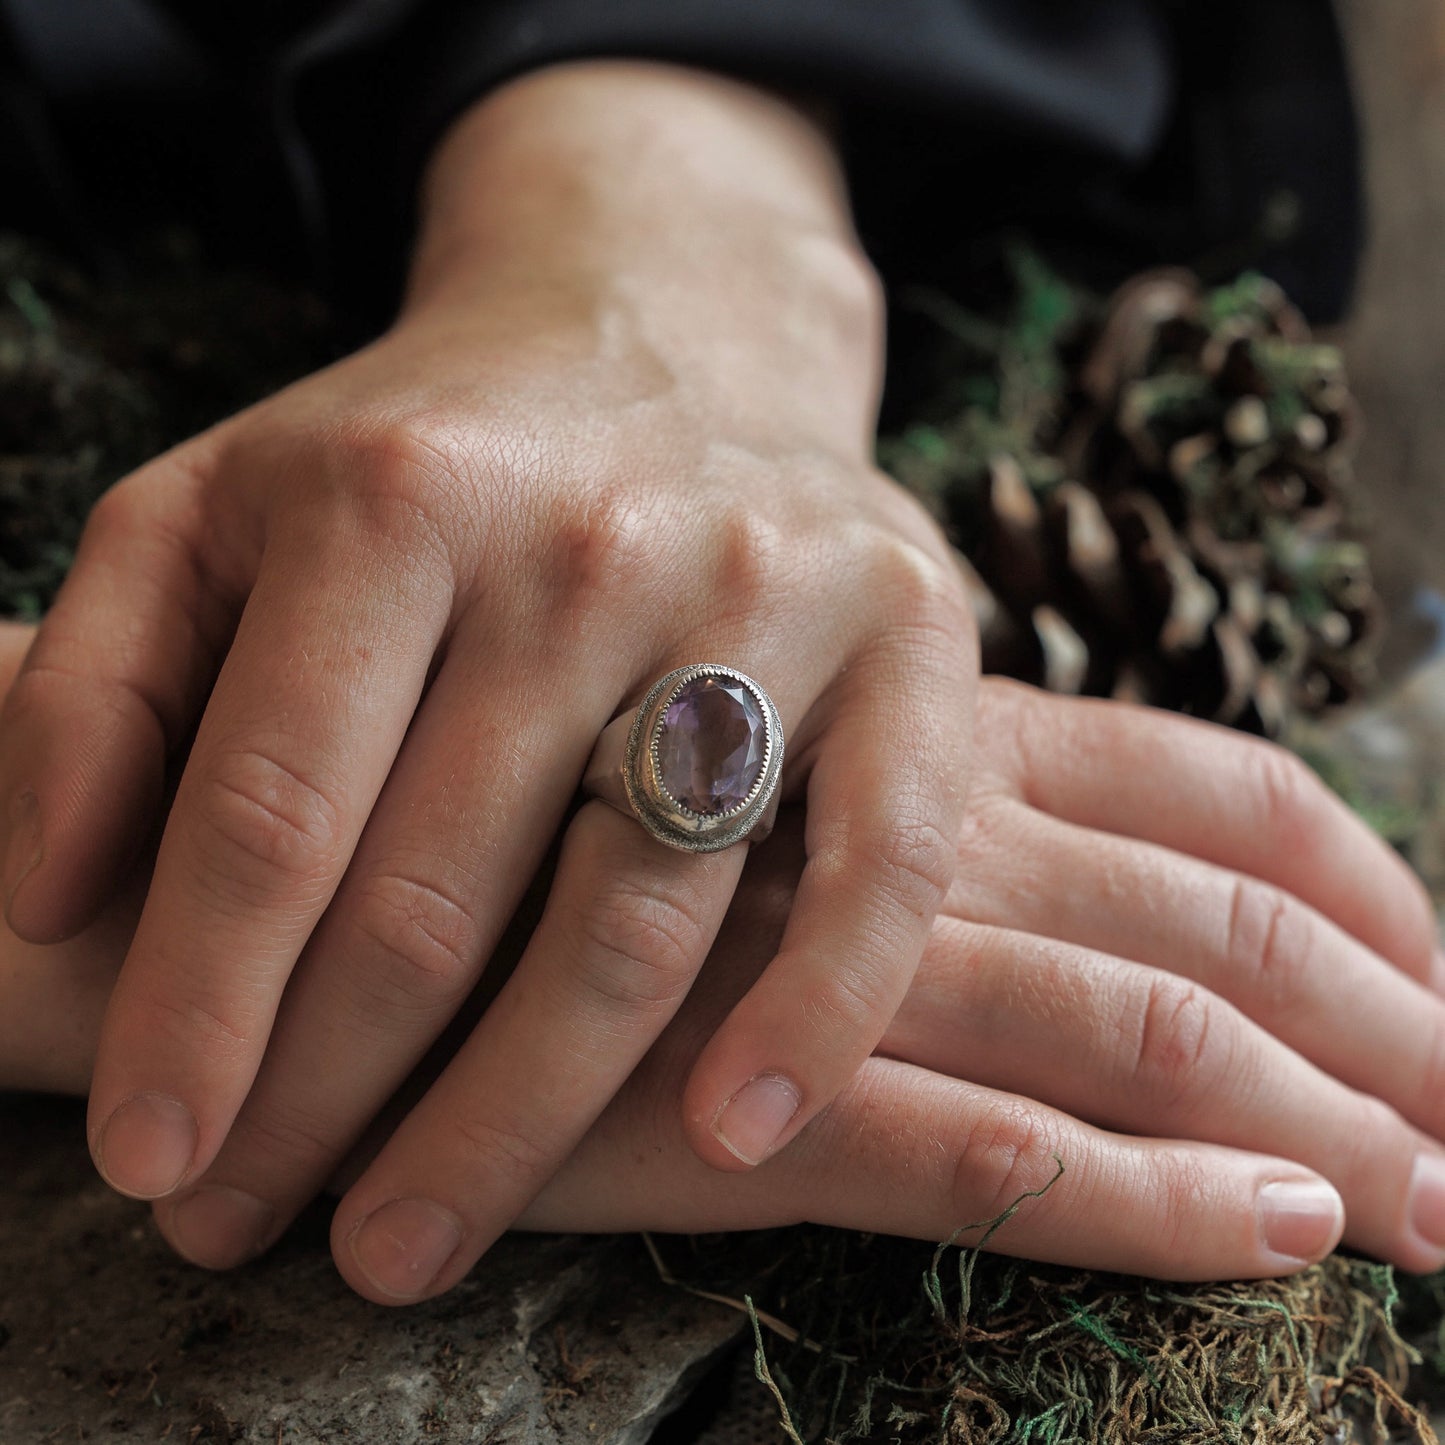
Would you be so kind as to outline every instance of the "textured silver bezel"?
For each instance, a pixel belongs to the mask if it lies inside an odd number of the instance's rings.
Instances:
[[[627,799],[636,817],[652,835],[670,846],[695,852],[717,852],[745,839],[765,819],[781,774],[784,744],[780,717],[764,689],[748,675],[726,665],[703,663],[676,669],[655,683],[638,708],[627,741],[622,773]],[[666,709],[685,685],[704,676],[724,677],[742,684],[758,703],[764,727],[764,754],[762,772],[745,800],[726,814],[702,815],[687,808],[669,795],[659,779],[657,752],[661,721]]]

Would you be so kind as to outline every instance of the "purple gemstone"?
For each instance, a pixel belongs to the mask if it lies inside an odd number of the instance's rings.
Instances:
[[[760,705],[747,686],[726,676],[703,675],[685,684],[663,712],[656,736],[657,779],[673,800],[696,814],[713,815],[728,813],[744,802],[762,774],[766,745],[766,729]]]

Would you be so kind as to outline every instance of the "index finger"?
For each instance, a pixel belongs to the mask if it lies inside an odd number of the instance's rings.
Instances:
[[[201,726],[160,846],[152,887],[104,1022],[90,1102],[89,1135],[96,1164],[115,1189],[138,1197],[159,1198],[205,1167],[220,1146],[254,1078],[285,981],[342,875],[425,685],[427,670],[450,611],[451,589],[438,587],[416,560],[380,572],[363,525],[339,525],[328,516],[324,526],[294,526],[270,547]]]
[[[103,494],[89,515],[72,567],[0,709],[0,847],[6,920],[17,934],[35,943],[53,943],[76,934],[91,921],[134,861],[136,833],[149,829],[162,801],[167,758],[192,729],[232,627],[235,598],[203,563],[197,485],[213,464],[215,433],[154,460]]]

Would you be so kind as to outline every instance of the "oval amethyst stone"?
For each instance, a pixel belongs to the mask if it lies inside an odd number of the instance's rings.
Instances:
[[[674,802],[700,816],[729,813],[745,802],[763,772],[767,742],[766,727],[759,702],[744,684],[726,676],[704,675],[685,683],[662,713],[653,745],[658,781]]]

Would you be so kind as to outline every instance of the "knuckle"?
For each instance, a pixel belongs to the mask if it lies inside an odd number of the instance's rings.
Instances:
[[[143,1037],[164,1040],[160,1053],[171,1060],[181,1053],[195,1053],[222,1066],[247,1059],[251,1052],[252,1024],[229,1011],[221,1000],[195,998],[193,990],[178,988],[172,991],[148,994],[140,1002],[138,1012]]]
[[[783,527],[775,520],[752,508],[733,507],[725,511],[714,523],[713,532],[718,587],[714,594],[729,598],[729,610],[745,616],[755,616],[776,592],[787,568],[790,549]]]
[[[449,1125],[458,1154],[478,1179],[502,1178],[540,1185],[550,1175],[555,1163],[550,1150],[520,1124],[490,1120],[459,1114],[451,1120]]]
[[[1139,1270],[1168,1278],[1177,1273],[1180,1261],[1196,1254],[1201,1213],[1211,1212],[1209,1202],[1219,1196],[1218,1181],[1208,1176],[1205,1166],[1194,1153],[1174,1149],[1143,1161],[1137,1198],[1157,1200],[1157,1218],[1152,1229],[1140,1230],[1132,1246],[1139,1251]]]
[[[953,1205],[956,1216],[969,1221],[994,1218],[1025,1194],[1043,1187],[1058,1171],[1056,1151],[1038,1115],[1023,1100],[993,1102],[968,1129],[954,1170]]]
[[[1270,742],[1240,739],[1241,745],[1249,749],[1246,777],[1258,806],[1261,830],[1276,853],[1307,860],[1320,855],[1323,840],[1337,838],[1341,825],[1339,800],[1304,759]],[[1437,924],[1428,891],[1406,862],[1394,851],[1380,846],[1375,856],[1381,871],[1371,871],[1370,880],[1385,890],[1393,906],[1379,910],[1391,944],[1386,946],[1392,958],[1417,976],[1425,971],[1437,940]],[[1363,835],[1367,828],[1356,819],[1344,826],[1355,828]],[[1361,852],[1360,869],[1370,867]]]
[[[1432,957],[1439,944],[1439,931],[1433,902],[1429,891],[1423,882],[1401,859],[1399,864],[1407,897],[1399,916],[1400,930],[1403,941],[1402,953],[1419,959],[1424,977],[1428,978]]]
[[[651,532],[646,513],[636,493],[620,486],[606,486],[592,491],[581,505],[564,516],[554,536],[555,570],[560,597],[569,603],[577,597],[610,596],[637,581],[640,566],[647,560]]]
[[[1265,991],[1268,998],[1277,1006],[1297,1001],[1306,981],[1313,931],[1308,913],[1283,891],[1253,879],[1237,875],[1232,882],[1226,930],[1225,957],[1228,967],[1247,978],[1252,977]]]
[[[805,229],[780,243],[781,259],[791,266],[799,290],[821,299],[823,314],[839,327],[862,338],[879,338],[886,310],[885,289],[879,272],[856,246],[841,242],[833,235]]]
[[[1360,1112],[1360,1127],[1353,1132],[1367,1155],[1373,1158],[1379,1153],[1381,1145],[1387,1141],[1403,1141],[1413,1153],[1414,1132],[1396,1108],[1377,1096],[1361,1093],[1357,1095]]]
[[[458,480],[458,462],[446,433],[429,417],[403,414],[352,420],[336,439],[335,453],[343,470],[351,476],[358,494],[410,502],[431,502],[440,493],[454,488]]]
[[[1342,1156],[1328,1172],[1341,1180],[1376,1180],[1397,1170],[1401,1180],[1408,1180],[1412,1164],[1419,1147],[1419,1136],[1394,1107],[1375,1096],[1356,1092],[1353,1127],[1341,1132],[1345,1135],[1340,1147]]]
[[[854,960],[835,969],[828,977],[826,991],[804,1005],[801,1014],[814,1039],[821,1048],[836,1052],[841,1038],[851,1038],[866,1035],[872,1045],[881,1034],[896,1011],[897,995],[892,972],[864,961]]]
[[[352,912],[352,924],[364,941],[356,982],[386,1013],[421,1010],[426,1012],[458,1002],[473,984],[483,943],[476,916],[460,899],[436,884],[396,871],[373,876],[360,887]]]
[[[708,936],[696,899],[685,899],[664,888],[654,892],[635,884],[619,881],[597,894],[577,916],[577,962],[581,985],[612,1008],[631,1013],[651,1014],[671,1011],[687,991],[707,946]]]
[[[264,752],[245,748],[226,751],[217,760],[203,792],[198,815],[201,826],[197,855],[202,865],[225,889],[246,897],[273,894],[278,886],[324,888],[339,869],[344,857],[343,813],[326,789]]]
[[[1005,861],[1018,851],[1020,842],[1026,843],[1025,830],[1029,819],[1014,798],[991,778],[971,791],[968,807],[959,823],[954,849],[955,856],[954,879],[949,892],[968,908],[976,910],[995,879],[1012,887],[1018,880],[1017,870]]]
[[[30,657],[14,678],[4,699],[4,709],[7,722],[23,721],[36,726],[38,735],[44,737],[54,713],[72,703],[76,693],[84,694],[89,708],[95,708],[99,689],[96,678],[80,668],[61,665],[48,660],[36,660],[35,653],[41,649],[33,646]],[[49,639],[42,633],[42,644]]]
[[[146,514],[149,510],[143,493],[131,480],[122,480],[109,488],[97,499],[91,508],[86,521],[86,532],[97,541],[118,542],[137,534],[146,525]]]
[[[1071,699],[1050,697],[1037,687],[1012,677],[990,675],[986,691],[980,694],[980,713],[990,720],[1016,728],[1042,713],[1046,717],[1051,714],[1055,703],[1062,707],[1071,707]],[[1128,709],[1131,704],[1121,702],[1116,705],[1121,709]]]
[[[1253,746],[1253,786],[1263,812],[1265,828],[1281,848],[1312,851],[1323,792],[1323,785],[1307,764],[1294,754],[1272,744],[1260,742]]]
[[[1445,1101],[1445,1023],[1438,1005],[1431,1005],[1430,1010],[1431,1017],[1427,1027],[1428,1031],[1421,1068],[1421,1085],[1414,1093],[1414,1097],[1428,1102],[1426,1108],[1437,1109],[1443,1107],[1439,1101]]]
[[[340,1156],[344,1144],[316,1113],[301,1106],[299,1094],[283,1102],[277,1098],[269,1098],[264,1108],[244,1109],[234,1125],[225,1147],[232,1169],[243,1156],[248,1164],[237,1171],[248,1175],[261,1162],[311,1170]]]
[[[951,655],[972,632],[972,613],[968,605],[960,571],[940,550],[902,537],[892,537],[884,544],[878,568],[876,593],[885,601],[890,617],[906,631],[945,647]]]
[[[955,879],[958,862],[958,844],[933,823],[923,818],[900,818],[867,839],[862,850],[863,865],[880,880],[887,897],[917,920],[930,924]]]
[[[1169,1106],[1177,1107],[1192,1099],[1208,1095],[1221,1070],[1216,1063],[1220,1048],[1216,1001],[1199,986],[1170,976],[1159,976],[1151,980],[1140,1011],[1135,1053],[1130,1079],[1149,1096]]]
[[[484,526],[482,501],[489,493],[471,473],[488,450],[479,438],[470,449],[459,446],[457,438],[432,416],[403,414],[378,417],[351,417],[311,438],[306,448],[307,496],[321,503],[321,524],[330,535],[337,502],[356,521],[363,538],[373,538],[392,557],[403,545],[418,563],[452,573],[461,549],[474,548]]]

